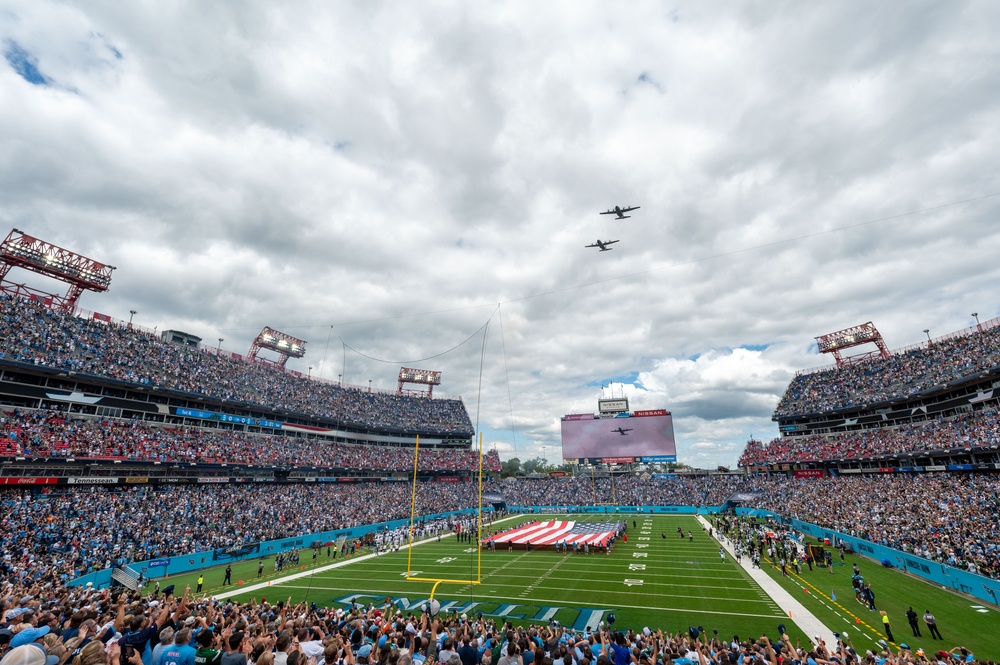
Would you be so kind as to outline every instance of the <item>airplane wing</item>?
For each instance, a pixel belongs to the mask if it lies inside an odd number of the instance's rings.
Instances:
[[[585,248],[591,248],[598,247],[601,245],[597,244],[588,244],[590,245],[586,245]]]
[[[629,207],[622,209],[622,212],[625,213],[635,210],[639,209],[642,207],[640,206],[635,206],[633,207]]]
[[[607,210],[609,211],[598,213],[602,215],[613,214],[617,214],[616,211],[612,210]]]
[[[620,242],[620,240],[608,240],[610,241],[606,241],[602,244],[607,245],[608,245]]]

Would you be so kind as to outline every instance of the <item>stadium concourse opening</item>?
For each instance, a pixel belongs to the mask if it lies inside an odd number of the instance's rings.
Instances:
[[[517,547],[522,549],[543,548],[566,552],[571,548],[575,551],[610,553],[619,537],[625,537],[626,523],[619,521],[603,521],[595,522],[552,520],[548,521],[533,521],[483,539],[482,546],[490,550],[497,546]]]

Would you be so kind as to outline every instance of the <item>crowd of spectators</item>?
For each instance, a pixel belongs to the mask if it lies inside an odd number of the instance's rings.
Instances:
[[[791,479],[781,475],[764,475],[748,476],[745,483],[747,489],[760,492],[756,507],[767,509],[786,517],[795,518],[988,577],[1000,580],[1000,534],[995,526],[1000,523],[1000,474],[864,474],[816,479]]]
[[[504,498],[509,505],[518,506],[640,506],[721,506],[729,496],[741,486],[741,476],[679,476],[667,479],[644,479],[640,476],[622,475],[614,478],[581,476],[559,479],[522,479],[502,482]]]
[[[1000,326],[911,349],[886,358],[874,357],[856,363],[798,375],[790,383],[778,405],[775,414],[779,417],[822,412],[883,402],[912,396],[980,372],[997,369],[1000,364]]]
[[[756,440],[749,440],[738,462],[741,467],[760,466],[769,464],[834,460],[853,460],[869,458],[887,458],[905,454],[920,454],[949,449],[973,449],[994,446],[1000,441],[1000,422],[995,408],[944,418],[891,428],[880,428],[831,434],[776,438],[766,445]]]
[[[414,449],[374,445],[360,445],[336,443],[319,437],[282,436],[179,426],[154,426],[140,421],[70,416],[58,411],[14,409],[0,414],[0,457],[20,456],[156,462],[214,464],[222,463],[277,467],[309,467],[360,470],[404,471],[413,469]],[[479,468],[479,450],[424,448],[419,454],[419,469],[435,471],[473,471]],[[483,468],[487,471],[498,471],[500,467],[499,455],[494,449],[484,453]]]
[[[5,582],[0,599],[0,656],[2,665],[216,665],[592,665],[812,665],[819,662],[840,665],[950,665],[954,662],[991,664],[960,646],[935,652],[882,642],[858,647],[844,631],[832,645],[818,638],[793,641],[780,625],[773,641],[765,635],[742,640],[736,634],[731,639],[693,626],[675,633],[656,629],[598,624],[577,632],[555,623],[519,627],[484,616],[443,612],[432,617],[427,604],[418,612],[399,606],[390,598],[379,604],[321,607],[316,602],[255,599],[243,603],[199,597],[188,588],[114,593],[85,587],[70,588],[58,583],[12,579]]]
[[[949,665],[953,662],[987,664],[962,647],[925,654],[921,649],[855,646],[849,636],[830,646],[819,639],[793,641],[781,627],[773,642],[766,635],[742,640],[714,635],[693,627],[674,633],[647,627],[615,630],[602,623],[577,632],[556,624],[519,626],[484,616],[442,612],[432,617],[427,610],[413,612],[391,603],[324,607],[305,602],[254,600],[243,603],[198,598],[188,589],[169,594],[136,592],[115,594],[91,589],[55,590],[14,586],[2,606],[0,653],[3,665],[151,665],[585,665],[811,665],[818,662],[845,665]]]
[[[54,311],[32,301],[0,294],[0,358],[81,374],[122,381],[136,386],[175,391],[248,405],[265,412],[292,412],[350,426],[413,434],[472,437],[474,430],[462,400],[400,395],[337,385],[287,373],[272,366],[186,346],[169,343],[138,329]]]
[[[0,577],[31,583],[53,576],[62,582],[111,565],[233,546],[243,543],[301,536],[410,517],[411,483],[169,486],[154,490],[147,488],[98,488],[40,495],[16,489],[0,491],[0,504],[6,517],[0,524]],[[478,483],[418,483],[415,512],[421,516],[478,506]],[[485,482],[484,492],[497,487]]]
[[[106,567],[111,561],[151,558],[231,545],[240,540],[265,540],[317,532],[407,516],[408,483],[347,486],[275,486],[265,490],[235,486],[220,488],[178,488],[156,493],[139,490],[90,493],[84,501],[75,501],[75,494],[43,500],[15,492],[5,495],[5,506],[16,517],[2,527],[2,543],[7,551],[34,552],[39,544],[56,555],[67,553],[63,564],[77,571]],[[717,476],[695,479],[618,481],[620,505],[719,505],[735,491],[750,490],[761,492],[756,506],[987,576],[1000,578],[1000,537],[994,528],[1000,517],[1000,478],[993,476],[963,476],[961,482],[942,483],[939,476],[878,475],[794,481],[780,476]],[[594,505],[583,481],[521,480],[503,483],[502,492],[510,504],[584,506]],[[418,493],[421,514],[475,506],[475,484],[428,483]],[[146,500],[154,500],[168,511],[191,517],[181,525],[158,530],[159,518],[136,508]],[[128,518],[128,527],[110,535],[103,524],[115,514]],[[599,499],[611,497],[610,488],[598,479]],[[81,526],[94,530],[88,538],[79,532]],[[273,519],[255,519],[258,514],[273,515]],[[75,534],[71,542],[62,539],[67,532]]]
[[[509,504],[525,506],[650,505],[720,506],[736,492],[756,492],[758,497],[750,505],[835,530],[985,576],[1000,579],[1000,534],[995,527],[1000,521],[1000,475],[946,474],[854,475],[821,479],[794,479],[782,474],[757,474],[745,476],[721,475],[644,480],[637,476],[608,479],[579,477],[559,480],[527,479],[502,483],[504,496]]]
[[[105,631],[120,613],[114,600],[86,589],[67,589],[64,583],[80,574],[119,563],[359,526],[409,515],[410,486],[405,482],[351,485],[275,485],[68,490],[42,494],[6,489],[0,496],[6,518],[0,525],[0,576],[4,580],[2,617],[18,632],[48,626],[53,630],[70,630],[61,644],[47,645],[60,657],[59,645],[74,651],[87,645],[70,641],[85,622],[89,636]],[[754,505],[986,576],[1000,578],[1000,475],[870,475],[817,479],[796,479],[777,474],[658,478],[614,478],[520,479],[486,484],[485,491],[499,491],[511,504],[584,506],[599,503],[662,505],[718,505],[733,491],[753,491],[759,495]],[[774,663],[768,650],[778,648],[761,641],[732,644],[701,636],[641,631],[624,635],[624,648],[637,648],[639,665],[655,665],[658,654],[676,663],[682,658],[726,664],[729,654],[742,654],[745,662]],[[232,643],[261,665],[275,665],[257,649],[282,634],[268,623],[287,620],[280,607],[261,606],[228,611],[223,603],[191,607],[193,623],[180,611],[183,626],[216,624],[218,636],[244,633]],[[359,635],[350,634],[352,661],[336,657],[337,665],[382,662],[378,642],[383,634],[395,639],[416,634],[405,625],[411,620],[419,633],[430,625],[427,619],[401,617],[398,624],[385,607],[377,616],[371,608],[357,608],[353,616],[366,616]],[[426,483],[417,492],[417,512],[423,515],[475,506],[478,487],[473,483]],[[540,634],[543,649],[579,648],[583,657],[600,660],[602,640],[619,639],[594,633],[574,636],[555,626],[556,636]],[[469,640],[483,655],[501,643],[517,644],[520,652],[538,647],[530,632],[508,634],[485,622]],[[324,634],[339,634],[344,620],[350,623],[351,611],[300,607],[293,615],[317,623]],[[124,614],[156,621],[163,607],[178,611],[176,600],[159,597],[155,601],[127,599]],[[249,626],[218,624],[220,617],[250,614],[262,619]],[[934,662],[906,652],[889,656],[885,662]],[[362,651],[369,621],[380,627],[369,649]],[[783,641],[781,648],[788,656],[800,647]],[[850,663],[852,656],[844,644],[841,663]],[[456,619],[459,628],[476,622]],[[130,633],[121,622],[116,632]],[[109,665],[102,660],[80,665]]]
[[[258,540],[271,540],[409,517],[410,483],[347,484],[180,486],[158,489],[120,488],[35,495],[23,490],[4,490],[0,497],[7,518],[0,526],[0,548],[5,554],[0,574],[28,581],[53,570],[64,580],[119,562],[177,555]],[[736,492],[757,492],[752,505],[986,576],[1000,579],[1000,475],[911,474],[879,474],[795,480],[780,473],[643,479],[636,476],[614,478],[519,479],[485,483],[484,491],[499,491],[508,505],[577,507],[610,504],[609,510],[620,505],[719,506]],[[476,507],[478,483],[420,483],[417,495],[417,513],[426,514]]]

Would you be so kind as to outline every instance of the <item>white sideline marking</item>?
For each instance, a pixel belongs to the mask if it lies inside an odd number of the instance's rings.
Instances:
[[[745,557],[739,564],[750,576],[771,598],[781,609],[787,617],[791,611],[791,620],[795,623],[808,635],[818,635],[829,644],[836,644],[836,639],[833,635],[833,631],[828,628],[796,599],[761,569],[753,568],[749,561],[749,557]],[[702,516],[698,514],[697,518],[705,528],[713,528],[713,536],[735,560],[735,553],[726,538],[722,537]]]

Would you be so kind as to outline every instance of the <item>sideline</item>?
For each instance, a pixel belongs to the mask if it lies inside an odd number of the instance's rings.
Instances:
[[[747,556],[739,564],[749,575],[785,613],[797,625],[814,641],[816,635],[829,645],[836,645],[837,641],[832,631],[786,590],[782,587],[764,571],[758,568],[753,568]],[[702,516],[697,515],[698,519],[705,528],[712,528],[713,536],[735,561],[735,553],[728,539],[723,536]]]
[[[247,585],[237,589],[216,594],[210,594],[209,596],[220,600],[249,593],[306,577],[331,570],[358,562],[384,556],[386,555],[370,553],[323,566],[312,568],[285,576],[276,578],[268,581]],[[421,541],[413,542],[412,547],[423,545],[428,543],[437,542],[437,536],[432,536]],[[495,520],[491,524],[496,524],[509,520],[524,517],[519,514]],[[442,539],[455,536],[453,532],[440,535]],[[412,546],[407,544],[401,547],[400,552]]]

